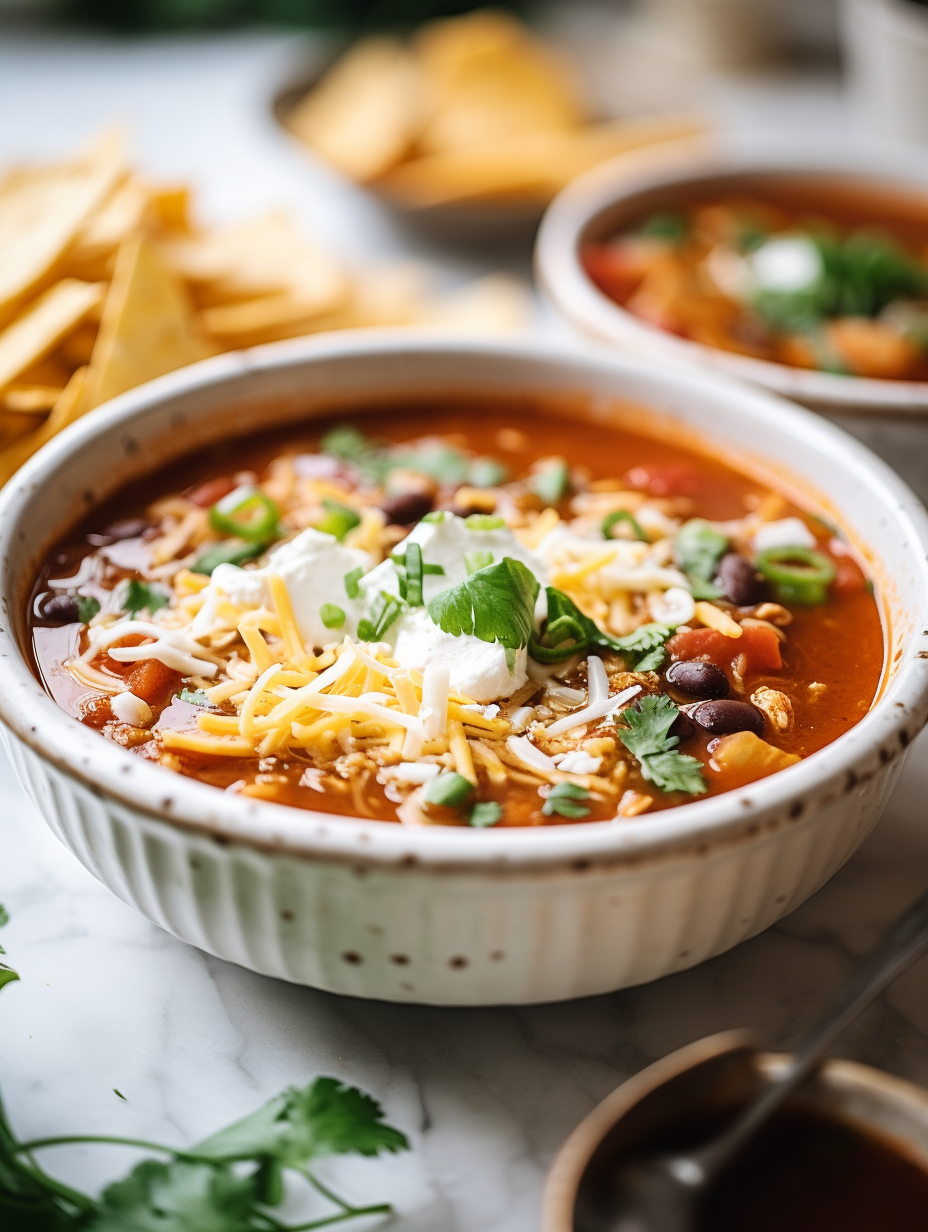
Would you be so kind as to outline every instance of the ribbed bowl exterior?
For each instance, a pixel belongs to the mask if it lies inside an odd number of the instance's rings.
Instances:
[[[902,758],[880,767],[864,784],[821,805],[788,826],[692,855],[641,861],[641,866],[552,872],[511,868],[494,875],[325,863],[223,841],[161,821],[90,790],[6,731],[6,741],[17,775],[55,834],[101,882],[163,929],[209,953],[267,975],[351,996],[445,1005],[525,1004],[596,995],[686,969],[755,935],[803,902],[848,859],[872,828],[897,777]]]
[[[262,973],[347,995],[446,1005],[528,1004],[603,993],[687,968],[752,936],[801,903],[850,856],[874,824],[928,708],[928,519],[910,491],[874,455],[821,419],[769,395],[700,371],[674,371],[641,361],[538,343],[492,342],[348,330],[211,359],[131,391],[79,421],[42,449],[0,493],[0,715],[18,775],[52,829],[96,877],[155,923],[203,950]],[[70,717],[52,701],[31,668],[26,620],[28,586],[39,564],[80,513],[155,468],[200,447],[262,427],[287,426],[380,398],[430,397],[446,388],[475,396],[541,391],[566,398],[564,413],[606,422],[644,406],[682,432],[710,433],[716,449],[755,458],[830,510],[871,561],[887,632],[887,667],[876,704],[837,740],[798,764],[750,786],[625,821],[486,830],[398,825],[301,809],[225,793],[130,754]]]

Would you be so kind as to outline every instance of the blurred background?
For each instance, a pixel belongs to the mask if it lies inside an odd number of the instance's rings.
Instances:
[[[86,144],[116,130],[123,146],[110,195],[79,238],[68,276],[109,285],[121,244],[138,231],[147,232],[190,305],[182,327],[194,342],[172,360],[335,328],[402,324],[488,331],[563,328],[534,296],[531,259],[534,232],[547,203],[578,174],[606,159],[664,144],[728,134],[751,140],[875,141],[923,152],[928,141],[928,3],[918,0],[551,0],[488,8],[442,0],[0,0],[0,166],[80,166]],[[11,456],[8,471],[45,438],[42,416],[92,352],[94,328],[89,316],[65,349],[21,377],[11,430],[32,433]],[[136,379],[157,375],[154,358],[145,356]]]

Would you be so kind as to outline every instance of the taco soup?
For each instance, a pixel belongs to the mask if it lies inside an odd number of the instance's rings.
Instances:
[[[37,673],[59,706],[132,754],[226,791],[313,810],[403,823],[497,827],[633,820],[638,816],[737,788],[787,768],[839,737],[863,717],[876,695],[883,664],[883,633],[871,584],[840,531],[815,510],[704,452],[599,422],[568,420],[540,400],[444,399],[350,415],[215,446],[120,493],[52,552],[36,580],[29,607]]]
[[[703,345],[793,367],[875,379],[928,381],[928,203],[924,198],[809,178],[770,175],[735,177],[712,188],[684,188],[630,214],[613,235],[583,244],[580,255],[588,277],[610,298],[647,324]]]

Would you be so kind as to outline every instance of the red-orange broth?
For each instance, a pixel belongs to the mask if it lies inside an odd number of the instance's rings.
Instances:
[[[883,663],[882,629],[873,593],[855,557],[834,528],[772,489],[708,455],[604,423],[558,418],[557,407],[535,399],[443,400],[342,415],[336,423],[308,425],[224,442],[134,484],[96,511],[49,555],[34,585],[28,609],[37,674],[68,713],[127,750],[220,789],[325,812],[362,815],[396,823],[527,826],[611,819],[630,821],[643,814],[744,785],[812,754],[855,725],[873,703]],[[534,644],[560,658],[540,668],[524,650],[487,649],[492,639],[474,648],[509,663],[560,673],[491,702],[456,701],[453,682],[440,735],[423,716],[425,676],[441,681],[443,650],[430,667],[396,667],[389,640],[404,621],[436,624],[429,607],[416,605],[416,585],[443,586],[459,566],[450,562],[443,580],[420,576],[408,545],[394,568],[401,612],[367,656],[350,664],[332,689],[382,708],[356,716],[311,708],[288,728],[268,729],[283,702],[304,693],[343,657],[353,611],[370,618],[377,589],[347,598],[351,581],[337,582],[334,606],[345,620],[315,643],[288,644],[280,592],[268,573],[245,578],[231,571],[234,585],[258,586],[264,595],[250,609],[229,606],[225,590],[216,591],[216,632],[198,643],[220,666],[211,678],[149,657],[156,635],[129,630],[96,654],[87,648],[111,628],[124,628],[133,605],[140,629],[174,622],[169,638],[189,638],[217,583],[198,570],[207,554],[239,545],[253,554],[241,567],[247,575],[264,566],[267,544],[228,534],[229,522],[215,507],[232,508],[233,527],[251,529],[271,517],[278,544],[306,535],[323,555],[308,571],[310,593],[332,553],[375,561],[389,556],[417,522],[427,570],[432,546],[453,533],[468,542],[507,543],[534,562],[543,550],[546,581],[586,617],[601,640],[583,646],[573,624],[562,642],[535,616]],[[816,545],[785,568],[824,571],[819,602],[792,603],[757,568],[750,544],[781,525]],[[681,572],[680,528],[696,528],[716,544],[716,560],[701,564],[712,599],[694,600],[687,588],[697,584]],[[548,737],[547,729],[590,705],[592,663],[610,698],[633,692],[617,711]],[[630,707],[666,715],[647,719],[658,760],[623,743]],[[499,577],[506,548],[468,553],[468,577]],[[634,578],[663,578],[664,590],[615,589],[617,562]],[[656,667],[639,650],[615,649],[657,627]],[[675,630],[654,619],[673,596],[688,618]],[[494,600],[493,619],[507,621],[530,597]],[[729,597],[718,570],[734,568],[742,593]],[[526,764],[526,742],[548,759],[543,765]],[[334,427],[354,426],[366,435],[327,436]],[[67,666],[83,654],[90,678]],[[377,654],[393,676],[380,675],[369,663]],[[251,692],[262,672],[271,671],[266,691]],[[283,602],[303,593],[291,579]],[[324,607],[300,610],[317,624]],[[212,702],[209,691],[225,684],[228,694]],[[666,579],[683,576],[687,584],[669,587]]]

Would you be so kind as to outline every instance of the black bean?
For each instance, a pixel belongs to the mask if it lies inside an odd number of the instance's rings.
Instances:
[[[77,600],[72,596],[61,594],[50,597],[42,604],[41,613],[43,619],[64,625],[79,622],[80,618]]]
[[[149,524],[143,518],[131,518],[118,521],[111,524],[104,529],[102,534],[115,541],[123,540],[141,536]]]
[[[689,716],[700,726],[715,735],[722,735],[742,731],[750,731],[759,736],[764,736],[765,722],[763,714],[748,702],[734,699],[718,699],[701,702],[688,709]]]
[[[724,672],[715,664],[699,660],[680,660],[671,664],[666,673],[666,679],[674,688],[687,695],[709,699],[725,698],[729,691],[729,682]]]
[[[432,499],[429,494],[422,492],[408,492],[385,498],[379,506],[387,516],[389,523],[405,526],[420,521],[432,508]]]
[[[669,735],[677,738],[682,745],[695,734],[696,726],[690,718],[680,711],[669,729]]]
[[[752,605],[760,600],[762,589],[762,581],[758,576],[753,564],[746,558],[736,553],[728,553],[722,559],[719,566],[718,579],[728,601],[739,606]]]

